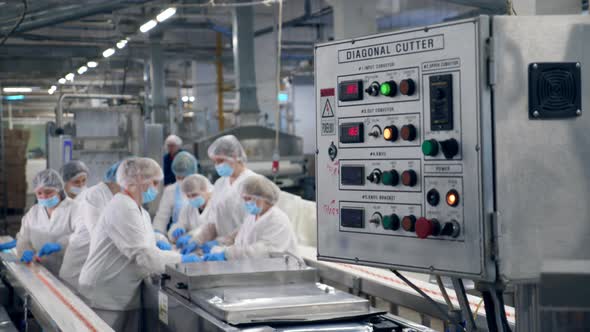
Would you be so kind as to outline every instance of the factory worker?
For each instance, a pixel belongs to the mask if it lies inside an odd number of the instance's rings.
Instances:
[[[194,174],[185,178],[180,185],[182,193],[187,198],[188,204],[182,208],[178,221],[171,225],[168,235],[169,239],[173,242],[177,242],[180,238],[184,238],[180,243],[181,248],[190,238],[189,232],[197,229],[200,225],[205,223],[205,219],[207,204],[212,195],[212,186],[207,178],[198,174]]]
[[[237,232],[234,241],[224,248],[214,247],[211,252],[202,258],[206,261],[229,260],[237,260],[247,258],[262,258],[269,257],[273,253],[281,253],[288,252],[297,256],[297,239],[288,216],[276,206],[279,198],[280,189],[272,182],[263,176],[255,175],[244,180],[239,189],[244,207],[248,214],[243,224]]]
[[[91,233],[90,252],[79,277],[79,291],[96,313],[116,331],[137,331],[141,308],[140,294],[142,280],[152,273],[163,273],[167,264],[175,264],[183,262],[196,262],[200,260],[196,255],[182,255],[173,251],[163,251],[155,246],[155,238],[149,214],[141,205],[156,199],[159,183],[163,177],[162,169],[154,160],[147,158],[131,158],[123,161],[117,171],[117,182],[121,187],[121,192],[117,193],[105,207],[100,218]]]
[[[74,216],[75,205],[74,201],[66,196],[63,190],[63,183],[59,174],[50,168],[37,173],[32,182],[37,201],[22,219],[21,227],[17,235],[17,253],[23,263],[31,263],[36,255],[40,263],[46,267],[52,274],[57,275],[62,263],[63,255],[68,243],[68,238],[74,231]]]
[[[177,154],[182,151],[182,139],[175,135],[169,135],[165,141],[165,148],[167,152],[163,157],[164,179],[164,185],[166,186],[172,184],[176,182],[176,178],[172,170],[172,163]]]
[[[226,242],[225,238],[236,231],[245,219],[246,215],[241,198],[237,189],[244,180],[255,173],[247,168],[246,164],[247,160],[246,154],[242,146],[236,137],[232,135],[225,135],[215,140],[208,149],[208,156],[214,162],[216,171],[220,177],[214,184],[213,194],[207,214],[207,223],[201,226],[195,231],[191,232],[192,239],[183,249],[183,253],[188,253],[198,248],[207,253],[212,246]]]
[[[120,162],[117,162],[108,169],[103,178],[103,181],[85,191],[82,199],[76,199],[77,209],[74,233],[70,237],[68,247],[65,252],[63,262],[59,274],[60,278],[68,284],[75,290],[78,291],[78,281],[81,270],[88,255],[90,246],[90,236],[104,208],[116,193],[120,192],[120,187],[116,181],[116,175]]]
[[[63,165],[60,171],[65,185],[65,191],[68,196],[73,199],[82,193],[87,187],[87,180],[90,173],[88,168],[82,161],[76,160],[72,160],[67,163]]]
[[[166,235],[170,224],[177,223],[182,209],[188,202],[181,191],[181,182],[184,178],[197,172],[198,163],[195,157],[188,152],[182,151],[176,155],[172,164],[172,171],[178,181],[166,187],[165,186],[153,224],[154,230],[162,235],[157,237],[160,242],[157,243],[167,246]]]

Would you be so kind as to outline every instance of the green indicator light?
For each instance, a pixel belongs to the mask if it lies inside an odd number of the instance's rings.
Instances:
[[[388,96],[391,92],[391,85],[388,83],[384,83],[380,85],[380,93],[383,95]]]
[[[438,152],[438,143],[436,140],[432,139],[431,140],[427,140],[423,142],[422,146],[422,150],[425,156],[435,156]]]
[[[383,219],[383,227],[386,229],[391,229],[393,228],[392,217],[390,216],[385,216]]]

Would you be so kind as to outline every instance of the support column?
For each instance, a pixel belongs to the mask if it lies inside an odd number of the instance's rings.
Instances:
[[[334,39],[337,40],[351,38],[377,33],[377,17],[376,0],[328,0],[328,3],[333,7],[334,27]]]
[[[257,99],[256,84],[254,43],[253,6],[240,6],[233,9],[233,30],[232,39],[234,58],[234,67],[236,78],[236,107],[235,111],[238,112],[239,125],[249,125],[257,123],[260,112]]]
[[[557,1],[553,0],[513,0],[514,8],[517,14],[522,16],[525,15],[554,15],[581,14],[582,10],[582,5],[580,0],[561,0]]]
[[[160,43],[160,37],[151,38],[150,49],[150,67],[152,111],[152,115],[155,123],[164,125],[166,128],[168,123],[168,111],[165,94],[165,71],[163,53],[162,47]],[[165,134],[169,131],[165,129]]]

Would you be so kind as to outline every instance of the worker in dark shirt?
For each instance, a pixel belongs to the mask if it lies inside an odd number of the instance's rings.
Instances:
[[[165,147],[167,151],[163,158],[164,185],[166,186],[172,184],[176,182],[176,178],[172,170],[172,163],[174,159],[178,152],[182,151],[182,139],[175,135],[169,135],[165,141]]]

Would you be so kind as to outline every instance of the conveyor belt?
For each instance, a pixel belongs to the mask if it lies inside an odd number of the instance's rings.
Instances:
[[[422,298],[419,294],[388,270],[357,265],[319,261],[317,259],[317,247],[299,246],[299,254],[304,258],[308,265],[317,268],[320,272],[320,276],[325,277],[330,280],[337,281],[352,288],[356,285],[360,285],[360,291],[366,294],[381,297],[393,303],[411,308],[420,312],[433,309]],[[436,301],[441,304],[446,305],[438,286],[423,281],[408,277],[417,286]],[[472,312],[477,312],[478,317],[480,322],[485,322],[485,311],[480,297],[467,295]],[[515,311],[513,307],[505,306],[506,313],[509,324],[514,326],[515,322]],[[447,292],[454,306],[459,309],[459,304],[453,289],[446,289]],[[392,294],[391,298],[383,297],[388,294]],[[383,291],[383,289],[388,289],[392,292]],[[419,303],[424,303],[424,305],[419,305]],[[398,296],[401,294],[405,296]]]
[[[52,328],[63,331],[113,331],[100,317],[66,286],[49,272],[44,267],[37,263],[23,264],[17,261],[14,251],[0,253],[0,257],[7,271],[11,281],[15,283],[14,287],[23,288],[26,297],[28,295],[33,303],[30,304],[34,314],[41,314],[44,318],[50,321],[46,322]]]

